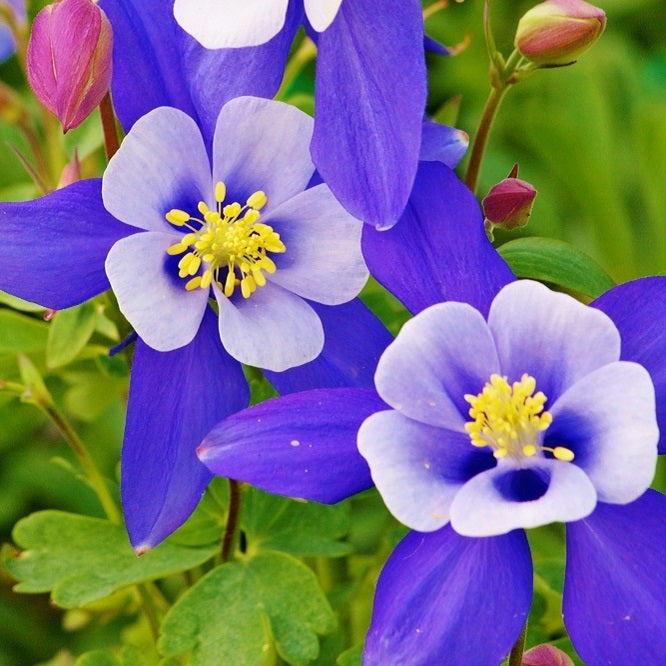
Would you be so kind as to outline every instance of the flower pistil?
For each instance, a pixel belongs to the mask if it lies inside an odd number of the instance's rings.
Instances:
[[[549,451],[557,460],[572,461],[575,455],[570,449],[560,446],[552,448],[538,445],[539,433],[547,429],[552,421],[552,415],[543,409],[548,397],[541,391],[535,393],[536,380],[528,374],[523,374],[520,380],[509,384],[506,377],[494,373],[478,395],[465,394],[465,400],[471,404],[469,415],[473,420],[465,424],[465,429],[470,436],[472,445],[479,447],[490,446],[496,459],[510,456],[516,459],[535,456],[538,451]]]
[[[215,187],[216,210],[210,210],[204,201],[199,202],[197,208],[203,219],[197,218],[180,209],[171,209],[165,216],[169,223],[178,227],[185,227],[190,230],[179,241],[168,248],[167,253],[174,256],[185,253],[178,264],[180,278],[191,277],[185,284],[185,289],[191,291],[198,288],[208,289],[214,279],[226,297],[231,297],[238,285],[244,298],[249,298],[256,288],[266,283],[264,272],[271,274],[277,269],[267,252],[282,253],[287,250],[278,233],[270,226],[259,222],[261,209],[267,204],[267,195],[260,190],[251,194],[243,207],[238,201],[222,206],[226,195],[226,185],[220,181]],[[227,270],[226,276],[220,276],[220,270]],[[189,223],[196,222],[199,228]]]

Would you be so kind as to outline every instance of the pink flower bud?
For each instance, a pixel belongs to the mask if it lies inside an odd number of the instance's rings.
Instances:
[[[517,28],[515,44],[524,57],[540,65],[565,65],[573,62],[599,38],[605,28],[606,18],[604,11],[582,0],[547,0],[530,9],[520,20]]]
[[[529,183],[515,177],[517,173],[517,164],[508,177],[492,187],[482,202],[485,218],[494,227],[499,227],[505,229],[512,229],[525,226],[531,213],[534,200],[537,194],[536,189]]]
[[[564,652],[553,646],[548,644],[541,644],[525,652],[522,659],[522,666],[574,666],[573,661]]]
[[[112,33],[111,25],[103,11],[91,0],[58,0],[40,11],[35,18],[27,51],[27,72],[30,85],[38,98],[60,121],[65,132],[79,125],[100,102],[109,89],[111,77]]]

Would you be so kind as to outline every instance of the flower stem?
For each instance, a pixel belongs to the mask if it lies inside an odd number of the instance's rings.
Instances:
[[[317,51],[315,44],[307,37],[305,37],[293,55],[289,59],[286,65],[282,81],[280,87],[275,96],[278,100],[283,99],[287,89],[297,74],[304,68],[307,63],[315,58]]]
[[[107,91],[99,106],[100,114],[104,137],[104,141],[107,160],[110,160],[117,151],[119,147],[119,142],[115,115],[109,91]]]
[[[527,631],[527,621],[522,629],[520,634],[510,653],[509,657],[508,666],[521,666],[525,646]]]
[[[231,556],[232,549],[236,534],[238,523],[240,508],[240,486],[238,481],[229,479],[229,485],[230,497],[227,522],[222,542],[221,557],[223,562],[228,562]]]
[[[109,520],[116,524],[122,524],[122,518],[115,502],[102,476],[85,446],[76,433],[52,403],[46,404],[41,400],[38,405],[50,418],[80,462],[89,482],[96,494]]]

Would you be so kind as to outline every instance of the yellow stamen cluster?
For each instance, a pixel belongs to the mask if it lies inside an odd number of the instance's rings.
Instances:
[[[475,396],[468,394],[463,397],[471,406],[469,413],[473,420],[465,424],[465,428],[469,435],[473,445],[479,447],[492,447],[495,458],[502,458],[509,455],[515,458],[535,456],[538,451],[549,451],[557,460],[572,461],[575,454],[566,447],[548,447],[538,446],[539,432],[546,430],[553,420],[551,414],[543,409],[548,398],[540,391],[535,394],[536,380],[528,374],[523,374],[520,380],[510,385],[505,377],[493,373],[480,394]]]
[[[238,285],[244,298],[249,298],[256,288],[266,284],[265,273],[273,274],[277,268],[266,252],[283,253],[286,249],[279,236],[270,226],[259,222],[260,210],[268,202],[264,191],[253,192],[244,206],[236,202],[222,206],[226,193],[226,185],[219,181],[215,187],[216,210],[210,210],[204,202],[199,202],[198,210],[204,219],[192,217],[185,211],[173,208],[165,216],[169,223],[178,227],[185,227],[191,231],[183,235],[179,242],[172,245],[166,251],[173,256],[185,253],[178,264],[180,278],[191,277],[184,286],[189,291],[199,288],[208,289],[214,280],[227,297],[231,297]],[[192,222],[197,223],[199,228],[192,226]],[[220,274],[226,268],[226,275]]]

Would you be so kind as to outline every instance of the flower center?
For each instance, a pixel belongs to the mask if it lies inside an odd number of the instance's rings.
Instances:
[[[515,459],[535,456],[538,451],[549,451],[557,460],[572,461],[575,455],[569,448],[559,446],[552,448],[538,445],[539,432],[546,430],[552,421],[552,415],[543,409],[547,399],[542,391],[535,393],[536,380],[528,374],[523,374],[520,380],[510,385],[505,377],[493,373],[479,395],[466,394],[463,398],[472,405],[468,413],[473,420],[465,423],[465,429],[470,436],[472,445],[479,447],[492,447],[495,458],[510,456]]]
[[[213,279],[227,297],[231,297],[238,285],[244,298],[249,298],[256,288],[266,284],[265,272],[271,274],[276,271],[276,266],[267,253],[283,253],[286,249],[279,236],[270,226],[259,222],[261,208],[265,206],[267,198],[263,191],[256,191],[248,199],[244,206],[236,202],[222,206],[226,193],[226,185],[219,181],[215,187],[216,210],[210,210],[204,202],[199,202],[197,208],[203,219],[190,216],[188,212],[178,209],[172,209],[164,216],[171,225],[190,229],[179,242],[168,247],[167,253],[174,256],[185,253],[178,264],[180,278],[189,278],[184,287],[189,291],[199,288],[208,289]]]

